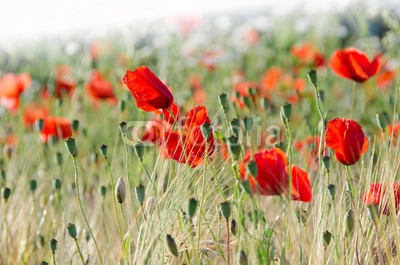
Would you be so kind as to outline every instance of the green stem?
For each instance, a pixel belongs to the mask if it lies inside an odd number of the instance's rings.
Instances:
[[[54,251],[52,252],[53,264],[56,265],[55,252]]]
[[[76,158],[73,156],[71,156],[73,160],[73,163],[75,175],[75,185],[78,202],[80,209],[82,215],[88,230],[90,234],[93,239],[100,261],[101,264],[103,264],[102,256],[101,256],[100,252],[96,239],[94,235],[87,219],[84,212],[83,206],[81,200],[79,188],[78,177],[78,171],[76,162]]]
[[[77,239],[74,239],[78,252],[79,253],[82,264],[86,265],[85,264],[84,258],[78,243]]]

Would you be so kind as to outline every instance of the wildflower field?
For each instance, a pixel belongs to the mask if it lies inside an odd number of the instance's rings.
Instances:
[[[400,127],[399,108],[400,19],[388,11],[379,15],[383,30],[377,32],[372,20],[360,10],[349,10],[345,18],[336,14],[308,19],[303,17],[281,18],[266,16],[248,17],[196,18],[128,27],[103,35],[41,40],[0,47],[0,143],[1,149],[0,264],[340,264],[400,264],[399,250],[400,244],[399,222],[400,196],[398,135]]]

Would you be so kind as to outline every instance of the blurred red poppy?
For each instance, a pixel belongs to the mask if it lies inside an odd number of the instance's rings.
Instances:
[[[171,124],[173,124],[176,122],[174,121],[179,121],[180,117],[180,108],[174,101],[169,108],[169,110],[167,109],[163,109],[162,112],[164,116],[165,121],[166,121]]]
[[[96,70],[94,70],[91,74],[90,80],[88,82],[85,87],[88,95],[90,99],[94,106],[98,105],[99,101],[104,100],[110,103],[111,104],[116,105],[117,103],[117,99],[115,95],[113,87],[111,83],[103,79],[103,76]]]
[[[394,78],[396,75],[396,69],[393,67],[387,62],[385,63],[384,63],[380,71],[377,76],[377,84],[379,88],[383,90],[387,88],[392,82]]]
[[[294,200],[306,202],[310,202],[312,199],[312,192],[309,177],[306,171],[294,165],[295,166],[292,166],[292,199]]]
[[[72,96],[72,94],[77,84],[73,81],[70,67],[66,65],[59,65],[56,70],[55,87],[55,97],[60,98],[65,94],[69,96]]]
[[[162,138],[164,134],[166,125],[163,121],[156,118],[152,120],[151,120],[146,123],[145,129],[146,129],[144,133],[140,137],[141,141],[146,142],[144,141],[151,142],[157,144],[161,143]]]
[[[58,139],[63,138],[67,138],[72,136],[72,132],[71,125],[68,119],[61,117],[56,117],[48,116],[44,121],[44,126],[41,132],[41,139],[43,142],[47,142],[51,136],[55,136]]]
[[[335,118],[328,122],[327,127],[325,138],[326,145],[333,149],[339,162],[345,165],[352,165],[356,163],[360,158],[368,149],[368,140],[365,136],[361,126],[357,123],[355,121],[343,118]]]
[[[380,54],[376,55],[372,62],[370,62],[366,54],[358,49],[352,47],[341,50],[336,50],[332,55],[330,59],[330,66],[335,73],[340,76],[344,78],[351,79],[355,81],[360,83],[364,82],[374,75],[378,72],[381,66]]]
[[[388,189],[393,190],[394,201],[395,205],[396,215],[400,208],[400,184],[396,183],[392,183],[392,188],[388,187],[388,185],[383,183],[372,183],[368,188],[362,196],[363,201],[367,206],[374,205],[372,204],[378,205],[381,212],[386,215],[390,215],[390,196],[391,195],[387,194]]]
[[[12,112],[16,111],[19,105],[19,98],[25,89],[29,86],[31,82],[31,78],[29,74],[25,73],[18,75],[12,73],[8,73],[3,76],[0,80],[0,104],[5,108]]]
[[[308,166],[311,167],[316,168],[318,160],[318,156],[319,144],[320,140],[319,136],[309,136],[303,140],[294,142],[294,146],[305,158]]]
[[[26,127],[30,127],[34,124],[36,120],[41,119],[45,119],[48,114],[48,108],[42,105],[38,104],[30,104],[24,107],[24,115],[23,120],[25,128]]]
[[[207,142],[201,133],[201,126],[206,123],[210,123],[206,108],[203,106],[199,106],[190,110],[186,115],[186,119],[181,132],[177,131],[169,131],[164,134],[163,141],[163,152],[165,157],[173,159],[180,163],[188,163],[191,167],[195,167],[203,163],[205,156],[210,157],[213,153],[215,149],[214,140],[212,129],[210,129],[210,136]]]
[[[302,66],[308,66],[317,68],[320,67],[324,66],[325,62],[325,58],[322,54],[315,50],[315,49],[311,43],[303,43],[305,44],[297,45],[293,45],[291,49],[291,52],[296,58]]]
[[[136,101],[137,107],[147,112],[151,112],[160,109],[165,109],[170,107],[173,102],[173,96],[167,86],[146,66],[142,66],[137,68],[133,71],[127,71],[125,75],[123,80],[126,85],[131,92]]]

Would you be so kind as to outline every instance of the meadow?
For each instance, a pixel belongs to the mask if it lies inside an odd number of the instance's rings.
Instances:
[[[170,25],[159,23],[126,27],[105,35],[80,36],[61,39],[41,39],[16,45],[3,45],[0,51],[0,103],[1,189],[0,264],[323,264],[400,264],[398,249],[400,242],[398,211],[400,206],[398,131],[400,127],[398,99],[400,19],[387,11],[380,16],[384,31],[376,32],[371,21],[358,9],[348,11],[345,17],[334,14],[327,16],[279,18],[264,16],[241,18],[230,17],[176,20]]]

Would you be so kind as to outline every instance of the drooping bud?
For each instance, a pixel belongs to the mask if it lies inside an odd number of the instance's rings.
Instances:
[[[166,237],[167,244],[168,248],[172,255],[175,255],[173,256],[178,257],[178,251],[177,246],[174,239],[173,239],[171,235],[168,234]]]
[[[126,188],[124,180],[120,177],[117,182],[115,189],[116,198],[121,205],[124,201],[126,196]]]
[[[233,235],[236,235],[237,229],[237,224],[235,220],[233,219],[232,218],[231,223],[230,230]]]
[[[227,108],[228,104],[227,95],[225,93],[221,93],[218,97],[219,102],[224,109]]]
[[[309,71],[308,74],[309,79],[314,86],[315,87],[317,87],[317,75],[316,71],[312,69],[312,70]]]
[[[376,114],[376,118],[377,124],[379,127],[383,132],[385,131],[387,126],[390,122],[388,115],[386,112],[384,112],[382,113]]]
[[[103,144],[100,146],[100,150],[104,158],[107,158],[107,153],[108,149],[107,145]]]
[[[142,142],[138,142],[134,147],[134,150],[137,157],[141,160],[143,159],[144,151],[144,146]]]
[[[77,155],[77,150],[76,143],[74,138],[69,138],[66,142],[66,146],[69,153],[74,157],[78,156]]]
[[[231,206],[230,202],[226,201],[220,204],[221,210],[221,212],[223,216],[226,220],[228,220],[231,214]]]
[[[243,188],[250,196],[252,193],[252,188],[250,183],[248,179],[247,179],[241,182],[242,189]]]

